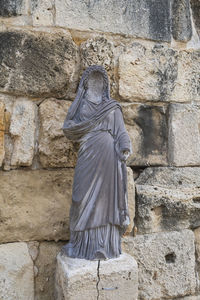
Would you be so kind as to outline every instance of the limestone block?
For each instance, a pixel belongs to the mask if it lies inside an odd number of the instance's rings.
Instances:
[[[68,300],[75,300],[79,299],[86,300],[90,299],[93,300],[97,299],[114,300],[130,300],[130,294],[132,300],[136,300],[138,292],[138,274],[137,264],[133,257],[127,254],[123,254],[118,258],[104,261],[100,261],[100,265],[98,268],[98,261],[90,261],[82,259],[73,259],[59,254],[57,258],[56,285],[56,290],[57,300],[65,299]]]
[[[81,64],[81,69],[84,70],[89,66],[94,65],[103,65],[107,72],[108,72],[110,83],[111,94],[115,94],[117,86],[116,80],[114,74],[114,58],[115,56],[114,51],[114,47],[113,43],[106,38],[101,36],[97,36],[93,38],[92,38],[81,44],[80,48]]]
[[[0,17],[15,17],[22,14],[26,13],[26,8],[27,8],[26,4],[26,0],[1,0],[0,11]]]
[[[137,213],[136,211],[138,232],[142,234],[156,232],[182,229],[187,228],[195,228],[200,226],[200,168],[197,167],[177,168],[158,167],[160,168],[146,168],[136,181],[137,205]]]
[[[75,65],[78,58],[78,52],[77,47],[72,40],[70,35],[66,32],[57,30],[50,33],[44,32],[38,32],[13,30],[0,32],[0,91],[5,91],[17,95],[27,95],[36,97],[51,96],[60,96],[67,93],[73,82],[77,80],[77,74]]]
[[[132,148],[133,152],[128,161],[128,165],[133,166],[165,165],[167,164],[167,136],[168,132],[167,123],[167,105],[157,105],[137,104],[133,104],[123,104],[122,107],[125,122],[127,130],[129,134],[132,144]]]
[[[0,299],[5,300],[34,300],[34,286],[33,267],[33,263],[29,255],[28,250],[26,243],[11,243],[0,245],[0,271],[1,269],[0,276]]]
[[[175,40],[184,41],[188,41],[191,39],[192,35],[192,28],[190,10],[190,1],[188,0],[181,0],[177,1],[173,1],[172,4],[172,33],[173,37]]]
[[[68,109],[71,104],[69,101],[52,99],[48,99],[41,103],[39,107],[40,126],[39,143],[39,155],[41,164],[44,168],[53,167],[74,167],[76,162],[77,155],[78,145],[77,143],[73,143],[65,137],[62,129],[63,125]]]
[[[53,15],[54,9],[53,4],[53,0],[31,0],[31,13],[33,22],[33,26],[52,26],[53,24],[53,20],[54,16]]]
[[[62,242],[54,243],[56,242],[42,242],[39,244],[39,248],[38,250],[39,252],[37,257],[35,261],[35,265],[38,269],[38,273],[35,279],[35,296],[34,300],[55,300],[54,295],[55,276],[56,264],[56,257],[64,243]]]
[[[107,1],[106,0],[100,1],[91,1],[67,0],[69,1],[61,0],[55,0],[56,12],[56,25],[80,30],[93,30],[121,34],[125,34],[140,37],[157,40],[170,41],[170,1],[167,0],[155,1],[142,0],[138,2],[137,0],[132,1],[124,0],[117,2],[117,6],[115,0]]]
[[[0,172],[0,205],[1,209],[0,222],[0,243],[17,241],[42,240],[67,240],[69,237],[69,211],[71,203],[71,193],[73,174],[73,170],[68,168],[69,169],[51,170],[36,170],[32,171],[18,170],[13,170],[9,172]]]
[[[127,188],[128,194],[128,206],[129,210],[130,224],[128,227],[126,234],[131,233],[134,226],[135,210],[135,185],[133,176],[133,172],[131,168],[129,167],[127,167],[127,178],[128,190]]]
[[[195,27],[199,35],[200,35],[200,2],[197,0],[190,0],[191,7],[192,11],[192,14],[195,25]]]
[[[135,237],[128,237],[124,238],[124,244],[123,246],[126,252],[133,256],[137,260],[139,271],[138,275],[139,277],[139,293],[138,300],[169,299],[186,295],[194,294],[196,286],[195,269],[195,258],[194,235],[192,231],[188,230],[183,230],[179,232],[177,231],[144,235],[139,235]]]
[[[11,166],[31,166],[34,154],[35,133],[36,127],[36,104],[32,103],[33,102],[25,100],[16,101],[14,105],[12,114],[11,118],[10,129],[10,133],[14,140],[14,146],[12,155],[11,160]]]
[[[200,165],[200,134],[199,130],[200,126],[200,107],[198,106],[186,104],[170,104],[169,113],[169,139],[168,137],[169,145],[169,164],[177,166],[183,166]]]
[[[159,44],[156,44],[152,46],[145,47],[138,43],[133,43],[132,47],[127,49],[119,58],[119,95],[125,100],[131,102],[138,101],[174,101],[179,102],[200,101],[199,80],[198,81],[199,76],[200,60],[199,61],[200,52],[199,50],[190,52],[188,51],[178,51]]]
[[[199,227],[194,230],[195,238],[195,242],[196,254],[197,270],[198,274],[198,278],[200,278],[200,227]],[[200,281],[198,281],[198,290],[200,293]]]
[[[5,154],[4,143],[4,138],[5,124],[5,120],[4,116],[5,114],[4,112],[5,108],[4,103],[0,102],[0,168],[2,165],[2,163],[4,159]]]

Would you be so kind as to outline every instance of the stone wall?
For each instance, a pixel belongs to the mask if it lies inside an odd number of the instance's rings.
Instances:
[[[129,235],[123,239],[123,248],[137,260],[139,268],[139,300],[178,299],[200,299],[200,113],[200,6],[198,0],[144,0],[140,1],[88,0],[0,0],[0,187],[0,277],[0,298],[12,300],[54,300],[54,288],[55,258],[61,247],[69,239],[69,211],[74,168],[76,161],[78,145],[67,140],[61,129],[66,113],[74,97],[81,74],[86,67],[93,64],[102,64],[109,74],[112,96],[122,104],[126,126],[132,140],[133,152],[128,162],[129,192],[129,203],[132,222],[129,228]],[[135,186],[132,179],[136,179]]]

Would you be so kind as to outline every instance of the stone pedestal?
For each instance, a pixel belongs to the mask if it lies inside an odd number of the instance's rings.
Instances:
[[[127,254],[122,254],[119,258],[102,261],[90,261],[82,259],[73,259],[59,254],[57,258],[56,283],[55,290],[57,300],[98,300],[136,300],[138,293],[138,270],[137,263],[133,257]]]

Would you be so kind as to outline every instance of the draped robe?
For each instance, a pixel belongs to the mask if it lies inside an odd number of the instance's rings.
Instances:
[[[127,198],[127,183],[126,168],[123,151],[131,151],[130,140],[126,130],[124,124],[121,108],[119,104],[108,96],[108,86],[105,92],[107,96],[98,104],[88,100],[84,97],[83,84],[86,74],[82,79],[78,92],[80,96],[77,101],[69,112],[64,123],[63,130],[65,135],[72,140],[76,140],[80,142],[80,146],[77,163],[75,169],[72,196],[72,204],[70,212],[70,231],[71,233],[70,242],[66,248],[67,255],[74,257],[93,259],[95,258],[95,252],[100,248],[105,254],[106,258],[117,257],[121,253],[120,242],[120,233],[124,232],[127,224],[128,215]],[[105,75],[105,69],[98,68]]]

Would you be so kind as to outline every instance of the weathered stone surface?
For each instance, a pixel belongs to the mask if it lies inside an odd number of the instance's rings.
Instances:
[[[53,13],[54,13],[53,0],[31,0],[31,13],[33,22],[33,26],[52,26],[54,21],[53,18],[54,18]]]
[[[160,168],[146,168],[144,171],[136,181],[137,204],[136,221],[139,234],[163,231],[176,230],[187,228],[195,228],[200,226],[200,168],[197,167],[177,168],[158,167]]]
[[[55,300],[54,295],[55,278],[56,262],[56,257],[60,250],[63,245],[63,242],[56,243],[54,242],[41,242],[39,246],[39,252],[37,257],[35,261],[35,265],[38,269],[38,273],[35,279],[35,296],[34,300]]]
[[[132,237],[128,237],[124,238],[124,247],[125,251],[133,256],[138,263],[139,271],[139,295],[138,300],[169,299],[169,298],[187,295],[195,293],[196,282],[195,273],[195,258],[194,235],[192,231],[188,230],[184,230],[179,232],[177,231],[145,235],[141,235],[134,238]]]
[[[158,105],[136,104],[123,104],[122,107],[126,127],[132,142],[133,153],[128,160],[128,165],[135,166],[163,165],[167,165],[167,136],[168,132],[167,123],[167,115],[166,113],[167,109],[167,105]]]
[[[126,234],[132,232],[134,226],[135,210],[135,185],[133,176],[133,172],[131,168],[129,167],[127,167],[127,175],[128,193],[128,206],[129,210],[130,224],[127,229]]]
[[[120,55],[119,60],[119,95],[125,100],[131,102],[138,101],[174,101],[179,102],[200,101],[199,78],[200,58],[200,51],[198,50],[192,52],[186,51],[178,51],[159,44],[147,48],[138,43],[134,43],[126,52]]]
[[[33,267],[33,263],[29,255],[28,250],[26,243],[12,243],[0,245],[0,299],[5,300],[34,300],[34,286]]]
[[[26,171],[22,170],[15,170],[8,172],[0,172],[0,205],[1,209],[0,220],[0,242],[24,241],[35,240],[66,240],[69,236],[69,211],[71,200],[71,191],[73,175],[73,170],[69,169],[52,170],[51,171],[43,170]]]
[[[36,104],[33,103],[24,99],[25,100],[16,101],[14,105],[12,114],[11,118],[10,129],[10,133],[14,140],[14,145],[11,160],[11,166],[31,166],[34,154],[35,133],[36,127]]]
[[[25,4],[25,0],[1,0],[0,5],[0,17],[11,17],[15,16],[20,15],[23,13],[24,13]]]
[[[177,54],[175,50],[171,49],[159,44],[155,45],[150,49],[145,48],[145,47],[138,43],[134,43],[131,48],[119,57],[119,92],[122,98],[128,101],[147,100],[153,100],[151,101],[161,100],[163,101],[169,98],[174,88],[174,81],[176,80],[178,71],[177,66]]]
[[[97,271],[98,261],[90,261],[82,259],[73,259],[59,254],[57,258],[56,285],[56,299],[59,300],[63,299],[70,300],[75,300],[79,299],[86,300],[90,299],[93,300],[97,299],[114,300],[130,300],[130,294],[132,300],[136,300],[138,292],[138,274],[137,264],[133,257],[127,254],[123,254],[118,258],[100,262],[100,266]],[[98,270],[99,272],[99,278],[98,275]]]
[[[51,167],[74,167],[76,162],[77,155],[78,145],[77,143],[73,143],[65,137],[62,129],[63,125],[68,109],[71,104],[69,101],[52,99],[48,99],[41,103],[39,109],[40,124],[39,147],[39,155],[41,164],[44,168]]]
[[[200,4],[199,0],[190,0],[191,7],[192,11],[193,18],[195,25],[196,28],[200,36]]]
[[[192,28],[190,10],[190,0],[181,0],[177,1],[172,1],[172,34],[174,39],[176,40],[183,41],[187,41],[191,39],[192,35]]]
[[[72,40],[70,35],[62,31],[58,31],[50,33],[43,32],[19,31],[5,31],[0,33],[0,91],[4,91],[19,95],[28,95],[37,97],[66,94],[68,89],[77,76],[75,64],[78,56],[77,47]]]
[[[84,70],[89,66],[94,65],[100,65],[104,66],[104,67],[108,73],[110,81],[110,87],[112,95],[114,95],[116,91],[117,86],[116,85],[116,81],[114,75],[114,66],[115,68],[114,59],[114,47],[113,43],[104,37],[100,36],[96,36],[98,37],[92,38],[81,44],[80,48],[81,62],[81,69]]]
[[[195,236],[195,240],[196,256],[196,260],[197,266],[196,264],[198,275],[198,279],[200,278],[200,227],[196,228],[194,231]],[[199,279],[198,282],[198,290],[200,293],[200,284]]]
[[[4,159],[5,154],[4,143],[4,137],[5,125],[4,112],[5,108],[4,103],[0,102],[0,168],[2,165],[2,163]]]
[[[189,296],[178,298],[175,299],[179,300],[199,300],[200,299],[200,295],[196,295],[198,296]]]
[[[136,0],[132,1],[124,0],[116,3],[114,0],[108,1],[87,1],[71,0],[67,1],[61,0],[55,0],[56,10],[56,25],[82,30],[94,30],[113,33],[124,34],[146,38],[157,40],[170,41],[170,1],[166,0],[158,1],[153,1],[143,0],[139,2]]]
[[[200,165],[200,134],[199,130],[200,126],[200,107],[198,106],[186,104],[170,104],[169,115],[169,139],[168,137],[169,145],[169,164],[177,166],[183,166]]]

